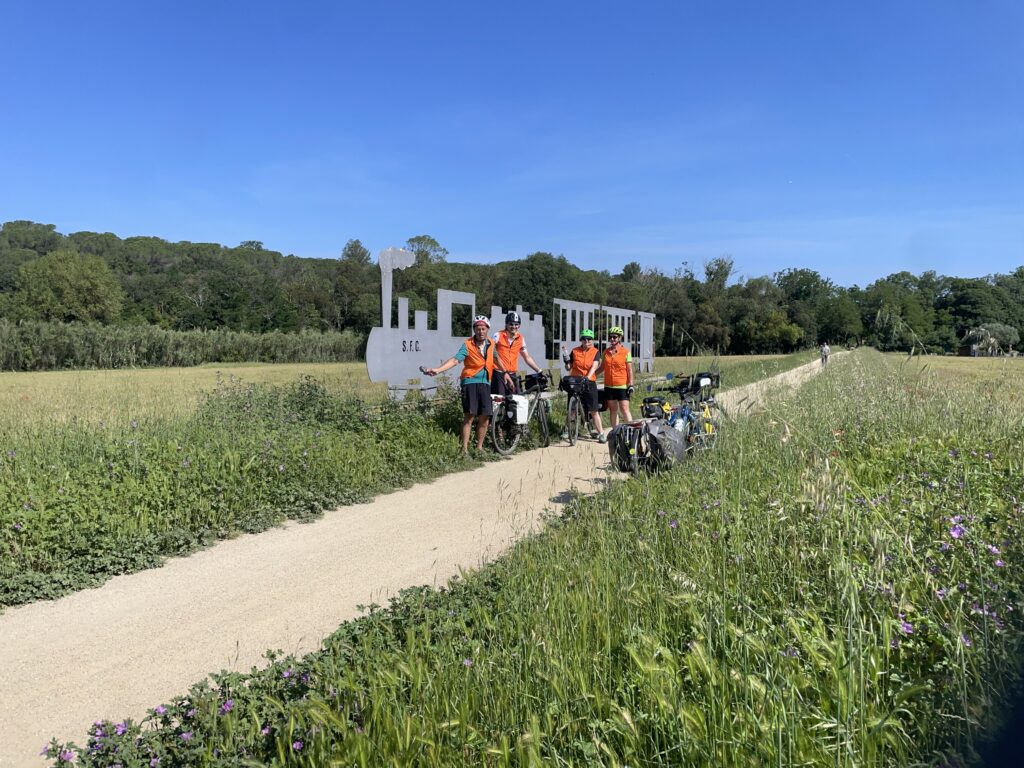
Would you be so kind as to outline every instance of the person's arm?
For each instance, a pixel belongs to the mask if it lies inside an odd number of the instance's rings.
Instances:
[[[541,367],[534,361],[532,357],[524,346],[521,351],[521,355],[527,364],[537,373],[541,373]]]
[[[603,357],[595,357],[595,359],[587,375],[587,378],[595,377],[602,372],[603,368]]]
[[[573,352],[566,352],[566,348],[563,344],[561,348],[562,354],[562,358],[564,366],[567,371],[571,369],[573,356]]]
[[[422,368],[421,371],[426,375],[431,376],[435,376],[450,369],[458,364],[458,360],[453,357],[445,361],[439,366],[435,368]]]
[[[630,394],[632,394],[634,386],[634,373],[633,360],[631,354],[627,353],[627,388]]]

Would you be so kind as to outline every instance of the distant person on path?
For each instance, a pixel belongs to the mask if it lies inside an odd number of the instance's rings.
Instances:
[[[633,362],[630,350],[622,344],[623,328],[614,325],[608,332],[608,346],[601,357],[592,364],[588,377],[603,373],[605,396],[612,428],[618,425],[620,413],[625,421],[632,421],[629,402],[633,389]],[[602,435],[602,443],[606,437]]]
[[[542,372],[541,368],[530,355],[526,347],[524,337],[520,334],[521,318],[517,312],[511,311],[506,314],[505,330],[494,333],[493,340],[495,347],[495,364],[494,375],[491,380],[491,393],[499,395],[516,394],[518,390],[515,379],[518,368],[518,363],[520,356],[531,369],[538,373]]]
[[[821,362],[822,367],[826,367],[828,363],[829,359],[830,352],[830,348],[827,342],[824,342],[820,348]]]
[[[482,451],[492,413],[491,382],[494,366],[493,342],[488,339],[490,324],[487,317],[478,314],[473,320],[473,336],[466,340],[455,355],[435,368],[420,368],[425,375],[434,376],[450,369],[461,362],[464,366],[460,376],[461,398],[464,416],[461,435],[463,456],[467,456],[473,420],[477,418],[476,433],[476,450]]]
[[[590,372],[598,355],[598,350],[594,343],[595,333],[590,329],[584,329],[580,335],[580,345],[567,353],[564,344],[562,348],[563,363],[570,376],[576,376],[584,379],[584,388],[580,396],[581,401],[585,412],[591,420],[590,437],[597,439],[603,432],[599,408],[596,376]],[[564,440],[568,435],[567,429],[562,436]]]

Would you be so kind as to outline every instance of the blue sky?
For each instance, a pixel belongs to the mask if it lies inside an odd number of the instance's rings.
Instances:
[[[283,253],[334,258],[349,238],[358,238],[374,252],[418,234],[434,235],[456,260],[494,262],[542,250],[564,255],[578,266],[618,271],[629,260],[670,272],[686,262],[699,273],[706,259],[730,254],[740,275],[752,277],[791,267],[810,267],[844,285],[864,284],[901,269],[967,276],[1011,271],[1024,261],[1024,3],[1013,1],[817,2],[433,2],[58,2],[15,0],[4,5],[0,81],[5,107],[0,118],[0,220],[27,219],[55,224],[61,232],[86,230],[228,244],[253,239]]]

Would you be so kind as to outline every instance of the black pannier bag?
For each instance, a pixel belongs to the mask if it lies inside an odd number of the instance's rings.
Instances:
[[[686,455],[686,443],[684,435],[662,420],[655,420],[641,424],[624,424],[616,426],[608,433],[608,446],[610,462],[615,470],[623,472],[634,472],[639,470],[658,471],[669,469],[684,460]],[[643,442],[648,451],[642,455],[633,455],[631,451],[637,443],[636,432],[642,432]]]
[[[533,373],[525,376],[524,380],[525,392],[529,393],[537,390],[544,391],[547,389],[547,379],[544,373]]]
[[[586,385],[586,378],[581,376],[565,376],[561,378],[559,388],[563,391],[570,394],[582,395]]]
[[[644,397],[642,408],[642,413],[645,418],[664,418],[670,410],[665,408],[666,404],[665,398],[658,396]]]
[[[641,427],[634,427],[628,424],[620,424],[610,430],[607,437],[610,463],[615,470],[622,472],[633,472],[633,464],[630,452],[632,442],[632,430],[641,429]]]
[[[684,434],[660,419],[647,424],[649,452],[649,462],[652,469],[662,470],[670,468],[684,460],[686,455],[686,442]]]

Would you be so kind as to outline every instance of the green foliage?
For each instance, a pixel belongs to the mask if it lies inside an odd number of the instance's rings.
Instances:
[[[151,713],[142,724],[103,722],[93,728],[83,749],[53,742],[49,756],[57,765],[61,751],[85,765],[212,765],[610,765],[879,765],[966,764],[996,720],[1002,694],[1019,674],[1024,580],[1019,482],[1024,444],[1021,377],[1009,374],[977,381],[932,370],[897,366],[874,352],[837,362],[794,397],[770,401],[762,415],[731,423],[716,451],[672,473],[614,483],[489,566],[438,591],[418,587],[336,631],[319,651],[300,659],[268,653],[269,666],[248,674],[220,673]]]
[[[1010,274],[977,279],[950,278],[928,271],[916,276],[906,272],[892,274],[862,289],[838,287],[812,269],[785,269],[771,277],[738,278],[729,255],[708,259],[699,279],[685,263],[670,275],[627,260],[619,274],[579,269],[562,256],[540,251],[516,260],[489,265],[448,262],[449,251],[430,234],[411,236],[404,244],[416,254],[416,265],[394,273],[394,297],[407,296],[412,310],[427,310],[430,324],[436,322],[435,296],[439,287],[475,293],[478,308],[523,306],[526,311],[550,317],[554,296],[656,313],[655,344],[657,355],[786,351],[824,343],[871,343],[883,349],[908,349],[911,342],[931,352],[952,353],[968,330],[993,321],[1024,332],[1024,266]],[[246,240],[234,249],[211,243],[169,242],[153,237],[120,238],[110,233],[76,232],[65,237],[52,226],[17,220],[0,227],[0,319],[81,318],[174,330],[226,330],[251,333],[349,330],[363,338],[380,320],[380,274],[370,251],[358,239],[349,239],[337,260],[301,258],[266,249],[260,240]],[[40,258],[67,250],[103,261],[121,286],[116,292],[104,270],[93,261],[71,276]],[[102,277],[98,304],[78,307],[79,287]]]
[[[374,495],[468,466],[459,456],[457,441],[438,424],[450,422],[448,400],[437,416],[425,407],[402,408],[394,402],[372,403],[330,395],[319,382],[307,377],[288,387],[256,386],[224,380],[194,415],[186,420],[132,421],[122,426],[77,422],[0,431],[4,454],[0,456],[0,607],[56,597],[120,574],[158,565],[164,557],[183,554],[222,538],[266,529],[287,519],[308,520],[337,505],[366,501]]]
[[[295,333],[272,332],[260,334],[216,330],[172,331],[153,326],[106,326],[93,323],[64,323],[33,321],[14,323],[0,318],[0,371],[36,371],[79,368],[120,368],[146,366],[193,366],[211,362],[339,362],[359,359],[366,339],[350,330],[322,333],[310,331]]]
[[[18,318],[66,322],[74,321],[111,323],[119,318],[124,300],[124,293],[118,280],[106,262],[96,256],[84,255],[68,249],[58,249],[20,265],[10,312]]]

